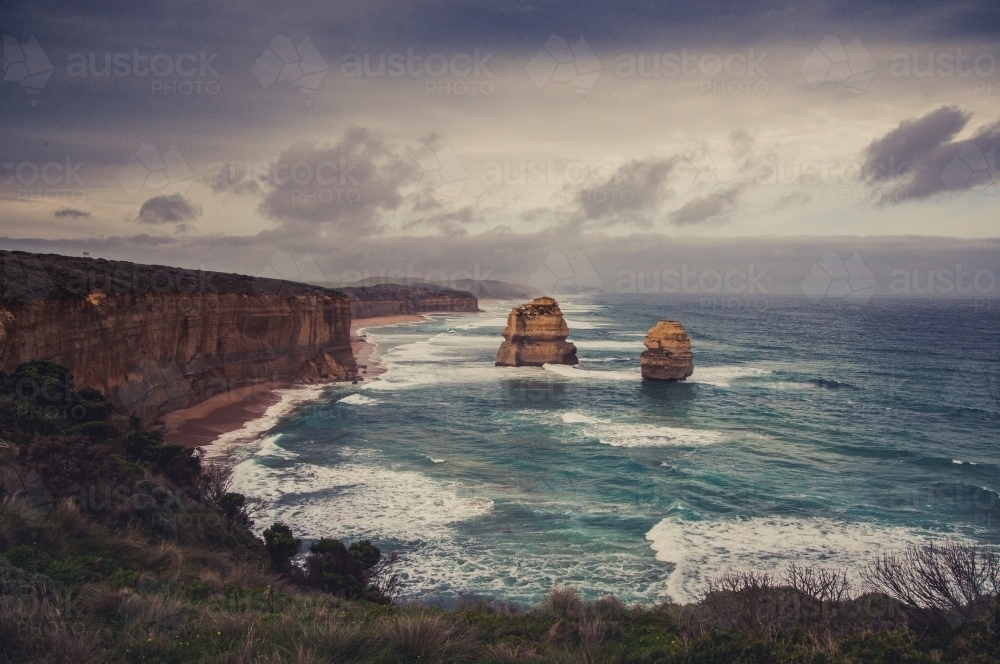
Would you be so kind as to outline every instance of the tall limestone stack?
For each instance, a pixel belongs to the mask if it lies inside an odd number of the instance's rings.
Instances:
[[[643,343],[647,349],[640,356],[642,379],[658,381],[682,381],[693,374],[694,366],[690,340],[680,321],[668,320],[659,320],[648,332]]]
[[[505,340],[499,348],[496,361],[496,366],[540,366],[544,364],[578,364],[575,345],[566,341],[569,331],[557,302],[550,297],[540,297],[512,309],[509,315],[506,328],[503,333]]]

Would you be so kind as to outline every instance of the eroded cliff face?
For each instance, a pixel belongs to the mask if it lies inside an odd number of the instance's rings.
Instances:
[[[448,288],[417,285],[408,286],[395,284],[379,284],[374,286],[342,288],[349,298],[352,319],[359,319],[413,314],[429,312],[479,312],[477,297],[469,292]]]
[[[0,302],[0,369],[9,371],[29,359],[51,360],[69,368],[78,386],[99,388],[115,403],[149,423],[170,410],[191,406],[217,394],[260,383],[352,379],[357,375],[350,345],[350,303],[345,293],[284,281],[122,262],[7,252],[0,255],[3,266],[3,298]]]
[[[644,341],[647,350],[640,354],[640,366],[643,379],[658,381],[682,381],[693,374],[694,366],[690,340],[681,322],[672,320],[660,320],[648,332]]]
[[[566,341],[569,331],[557,302],[550,297],[540,297],[512,309],[508,317],[507,325],[503,333],[505,340],[499,348],[496,361],[496,366],[540,366],[544,364],[578,364],[575,345]]]

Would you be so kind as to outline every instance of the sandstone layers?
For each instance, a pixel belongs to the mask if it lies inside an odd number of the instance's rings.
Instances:
[[[350,343],[350,301],[343,292],[285,281],[169,267],[3,251],[0,256],[3,291],[0,301],[0,369],[11,372],[19,363],[33,359],[51,360],[69,368],[78,386],[99,388],[116,404],[149,423],[170,410],[188,407],[219,394],[248,386],[277,381],[349,380],[357,376]]]
[[[496,361],[496,366],[540,366],[544,364],[578,364],[575,345],[566,341],[569,331],[557,302],[550,297],[540,297],[512,309],[508,317],[507,325],[503,333],[505,340],[499,348]]]
[[[694,368],[690,339],[679,321],[667,320],[659,320],[648,332],[644,341],[647,350],[640,354],[641,373],[644,380],[665,381],[681,381],[692,375]]]

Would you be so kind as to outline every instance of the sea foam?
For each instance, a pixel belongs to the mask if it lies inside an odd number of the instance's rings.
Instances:
[[[667,586],[672,600],[679,602],[699,601],[707,589],[709,579],[730,570],[749,569],[761,572],[781,573],[792,563],[801,566],[810,566],[847,571],[853,582],[858,582],[858,569],[880,550],[899,550],[908,544],[927,541],[929,533],[898,526],[888,526],[859,522],[847,522],[824,518],[775,518],[719,519],[700,521],[689,521],[669,516],[656,524],[646,535],[657,560],[675,565]]]
[[[631,370],[606,370],[600,371],[592,370],[588,370],[568,365],[552,364],[542,365],[545,370],[567,378],[582,380],[604,380],[627,381],[641,381],[641,375],[638,368]]]
[[[378,400],[359,393],[355,393],[345,397],[339,400],[337,403],[348,405],[372,405],[378,403]]]
[[[700,367],[696,364],[694,374],[686,380],[692,382],[726,388],[731,387],[732,382],[736,380],[766,376],[773,372],[769,369],[744,365],[730,365],[707,367]]]
[[[566,424],[580,426],[585,436],[597,438],[601,443],[616,447],[638,448],[643,447],[690,447],[708,445],[720,442],[725,438],[722,432],[717,431],[621,422],[601,419],[573,411],[561,414],[562,421]]]
[[[276,390],[280,400],[268,408],[261,417],[247,422],[240,428],[221,435],[209,446],[204,448],[207,459],[229,459],[237,453],[254,454],[263,442],[263,437],[284,417],[300,405],[317,400],[331,386],[327,385],[315,385],[301,388]]]

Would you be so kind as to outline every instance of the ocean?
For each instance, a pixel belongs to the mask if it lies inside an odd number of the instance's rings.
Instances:
[[[436,314],[426,321],[367,330],[387,373],[356,385],[288,390],[263,419],[224,437],[210,450],[234,463],[234,490],[268,499],[270,512],[257,520],[258,530],[279,519],[308,541],[327,535],[352,541],[365,538],[401,553],[405,599],[451,606],[463,595],[534,604],[554,585],[572,585],[589,599],[612,593],[626,602],[697,601],[713,576],[735,569],[781,572],[789,562],[856,571],[877,552],[946,537],[1000,545],[1000,306],[997,302],[872,300],[863,304],[799,299],[715,300],[651,297],[559,297],[580,361],[579,367],[507,368],[493,365],[511,302],[483,302],[481,314]],[[692,340],[696,371],[685,383],[655,384],[640,381],[639,360],[644,333],[660,318],[681,320]]]

